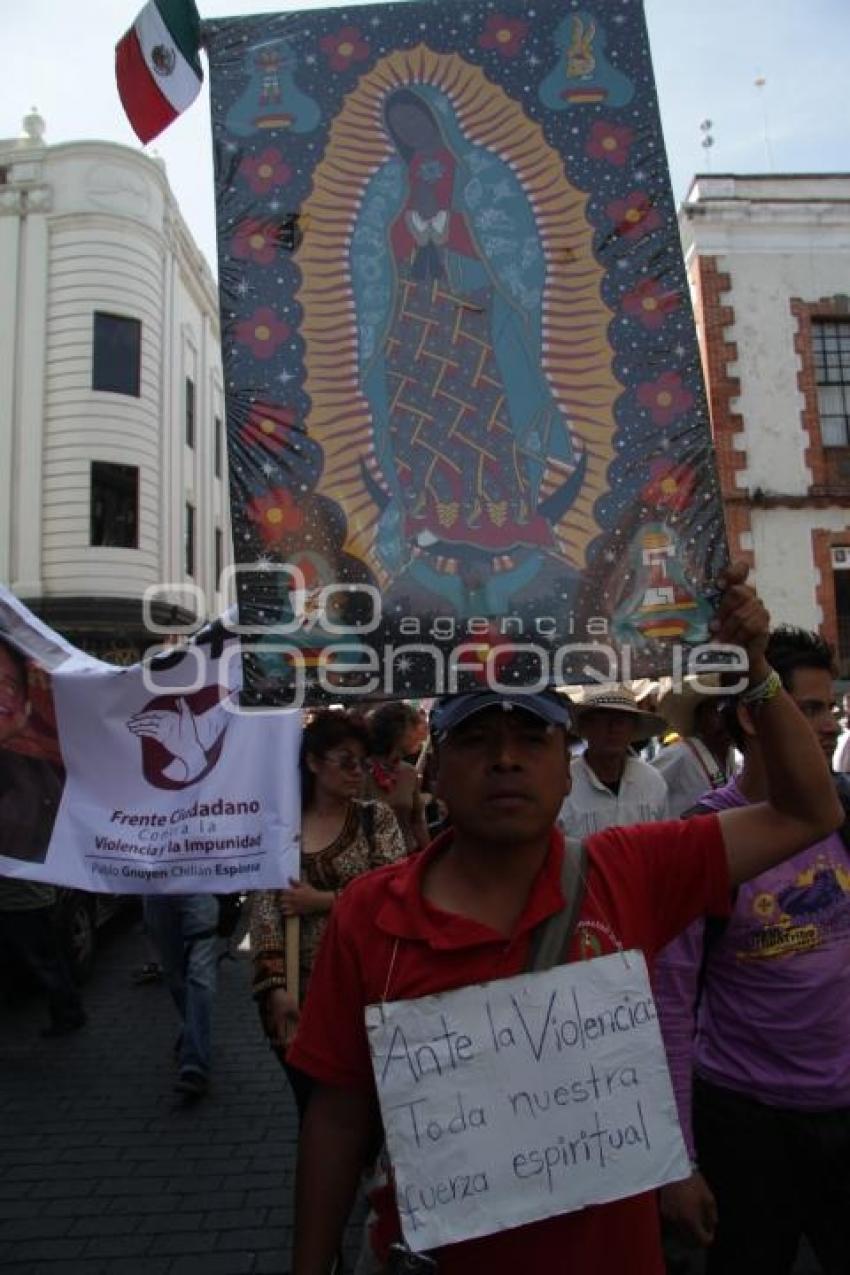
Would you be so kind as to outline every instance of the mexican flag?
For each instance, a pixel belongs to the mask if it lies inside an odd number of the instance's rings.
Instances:
[[[199,54],[201,39],[200,18],[193,0],[150,0],[116,47],[116,77],[119,94],[130,123],[142,143],[147,143],[164,130],[174,118],[188,108],[200,91],[203,75]]]

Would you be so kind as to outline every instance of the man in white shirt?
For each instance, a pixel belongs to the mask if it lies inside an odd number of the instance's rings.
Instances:
[[[837,740],[833,756],[832,769],[837,773],[850,773],[850,693],[846,693],[843,697],[842,704],[843,711],[842,720],[842,730]]]
[[[572,762],[572,790],[561,807],[559,821],[567,836],[584,838],[605,828],[668,819],[666,782],[652,766],[638,758],[631,750],[632,743],[663,732],[667,728],[661,716],[641,711],[633,692],[624,685],[586,687],[580,702],[574,704],[578,731],[587,743],[586,752]]]
[[[704,675],[700,678],[687,678],[679,690],[671,689],[660,700],[658,710],[670,729],[680,737],[678,742],[666,745],[651,763],[665,779],[668,791],[669,817],[677,817],[690,810],[706,792],[724,785],[734,774],[734,751],[720,708],[723,699],[715,693],[719,683],[716,675]]]

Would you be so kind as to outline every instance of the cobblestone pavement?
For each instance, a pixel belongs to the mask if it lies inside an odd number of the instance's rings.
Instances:
[[[245,953],[222,962],[215,1031],[216,1057],[210,1096],[189,1108],[174,1100],[173,1048],[178,1019],[162,984],[133,986],[130,972],[150,958],[140,927],[134,923],[106,936],[84,995],[90,1022],[81,1032],[54,1041],[39,1038],[47,1013],[37,997],[14,1009],[0,1006],[0,1268],[4,1275],[277,1275],[289,1270],[296,1118],[284,1075],[263,1040],[249,990],[249,961]]]
[[[285,1078],[263,1041],[249,991],[249,962],[246,952],[222,963],[216,1019],[214,1084],[208,1097],[191,1108],[176,1102],[172,1093],[176,1015],[163,985],[133,986],[130,972],[150,958],[140,927],[133,923],[106,936],[84,996],[91,1022],[78,1034],[52,1041],[39,1038],[47,1013],[36,997],[14,1010],[0,1006],[0,1271],[7,1275],[280,1275],[289,1270],[296,1119]],[[802,1256],[794,1275],[816,1275],[819,1268],[810,1256]],[[358,1226],[350,1226],[345,1249],[350,1260],[357,1246]]]

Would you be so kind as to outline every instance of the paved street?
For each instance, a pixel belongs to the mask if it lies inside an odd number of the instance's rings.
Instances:
[[[35,997],[16,1009],[0,1008],[0,1269],[7,1275],[236,1275],[265,1272],[280,1275],[289,1268],[296,1113],[282,1071],[264,1044],[248,989],[249,960],[223,961],[216,1024],[217,1053],[213,1088],[208,1098],[190,1109],[176,1103],[171,1092],[176,1016],[163,985],[133,986],[130,972],[149,956],[139,926],[133,923],[107,937],[84,995],[91,1023],[74,1037],[43,1041],[38,1034],[47,1014]]]
[[[283,1074],[263,1042],[249,990],[249,959],[222,962],[216,1026],[217,1053],[214,1086],[209,1097],[192,1108],[176,1103],[171,1091],[176,1017],[163,985],[133,986],[130,972],[149,957],[139,925],[132,922],[108,934],[99,953],[92,981],[83,989],[91,1024],[72,1037],[44,1041],[37,1034],[46,1021],[46,1011],[35,997],[15,1009],[0,1008],[0,1269],[6,1275],[278,1275],[289,1269],[296,1115]],[[818,1269],[811,1258],[803,1258],[794,1275],[815,1275]],[[358,1231],[351,1227],[346,1248],[353,1254]]]

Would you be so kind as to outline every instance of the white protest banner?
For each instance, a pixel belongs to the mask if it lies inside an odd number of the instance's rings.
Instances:
[[[261,714],[240,711],[241,663],[236,640],[195,642],[161,660],[121,669],[86,657],[39,622],[7,590],[0,588],[0,874],[101,892],[140,893],[229,892],[281,887],[299,873],[300,793],[298,766],[301,726],[298,712],[268,711]]]
[[[423,998],[366,1007],[366,1024],[403,1231],[410,1248],[420,1251],[477,1237],[635,1194],[688,1176],[689,1170],[643,953],[631,951]]]

